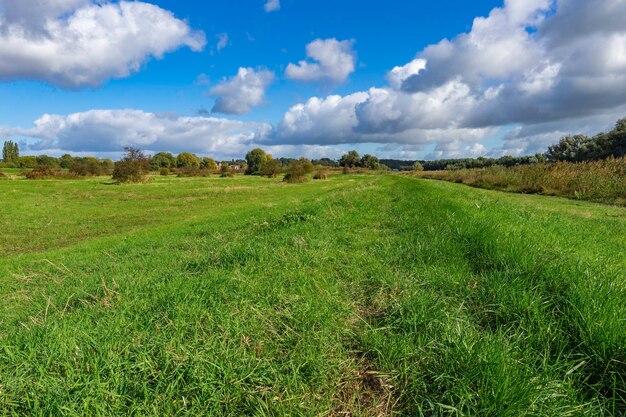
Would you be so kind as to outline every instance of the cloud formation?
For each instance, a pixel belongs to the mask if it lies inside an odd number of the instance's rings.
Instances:
[[[264,8],[265,12],[271,12],[280,10],[281,7],[280,0],[267,0],[264,5]]]
[[[356,53],[353,48],[354,40],[349,40],[339,41],[334,38],[329,39],[318,39],[306,45],[306,49],[307,57],[310,61],[303,60],[296,64],[291,63],[287,66],[285,74],[290,79],[308,82],[321,82],[335,84],[341,83],[346,81],[351,73],[355,71]]]
[[[63,153],[116,155],[127,146],[136,146],[149,152],[168,151],[175,153],[186,152],[193,152],[222,159],[241,158],[250,149],[261,145],[254,140],[258,138],[258,132],[269,130],[269,125],[264,123],[244,122],[206,116],[183,117],[178,115],[153,113],[132,109],[119,110],[94,110],[66,115],[56,115],[46,114],[37,119],[31,128],[14,128],[0,127],[0,134],[36,139],[25,150],[61,155]],[[276,155],[297,157],[302,155],[338,158],[344,151],[332,146],[280,144],[264,146],[265,150]]]
[[[544,150],[548,134],[554,135],[548,143],[554,143],[576,118],[586,117],[588,131],[603,129],[607,113],[613,114],[626,103],[626,3],[618,0],[506,0],[504,6],[492,10],[488,16],[475,18],[471,31],[426,47],[408,64],[393,68],[387,75],[388,86],[355,93],[342,97],[314,98],[291,108],[272,132],[268,133],[268,141],[320,143],[366,142],[436,144],[436,156],[473,155],[486,149],[475,145],[499,128],[519,125],[515,139],[508,138],[503,149],[518,154]],[[287,69],[303,78],[318,70],[306,62]],[[530,130],[533,136],[522,136]]]
[[[0,80],[8,81],[22,79],[43,81],[65,88],[96,87],[111,79],[126,77],[137,71],[151,58],[162,58],[164,54],[185,46],[195,51],[202,50],[206,42],[203,32],[192,30],[187,23],[174,17],[172,13],[151,4],[140,2],[126,2],[97,4],[92,0],[40,0],[36,6],[29,1],[0,0]]]
[[[257,70],[250,68],[239,68],[238,73],[234,76],[221,82],[210,90],[210,94],[217,97],[212,111],[217,113],[234,114],[241,114],[249,112],[252,108],[263,104],[266,90],[274,78],[274,73],[270,71],[261,69]]]

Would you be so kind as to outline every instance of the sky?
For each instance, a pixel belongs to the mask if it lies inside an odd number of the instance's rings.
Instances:
[[[626,116],[626,0],[443,0],[431,1],[315,0],[164,0],[142,1],[88,0],[0,0],[0,139],[18,139],[23,154],[80,154],[116,158],[126,146],[137,146],[151,153],[189,151],[219,159],[242,158],[248,150],[258,146],[277,157],[337,158],[351,148],[385,158],[424,159],[535,154],[570,133],[592,134],[611,129],[616,120]]]

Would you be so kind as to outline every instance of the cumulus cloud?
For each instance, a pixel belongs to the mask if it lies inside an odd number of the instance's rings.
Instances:
[[[31,128],[0,127],[0,134],[32,139],[21,148],[25,151],[34,151],[60,155],[65,152],[80,154],[116,155],[127,146],[136,146],[149,152],[169,151],[176,153],[188,151],[223,159],[240,158],[252,148],[262,146],[267,151],[276,155],[295,157],[306,155],[310,157],[339,157],[343,150],[332,146],[297,144],[261,144],[256,141],[270,126],[264,123],[245,122],[206,116],[195,116],[191,117],[168,114],[160,114],[131,109],[120,110],[94,110],[66,115],[56,115],[46,114],[37,119]]]
[[[264,5],[264,10],[267,12],[271,12],[280,10],[281,7],[280,0],[267,0]]]
[[[584,118],[588,121],[586,128],[603,129],[607,113],[618,118],[617,110],[626,104],[626,3],[619,0],[506,0],[503,7],[494,8],[488,16],[475,18],[471,31],[426,47],[408,64],[395,67],[387,74],[388,86],[355,93],[344,97],[315,98],[291,108],[268,136],[282,142],[304,141],[311,143],[375,142],[418,145],[428,143],[437,145],[432,156],[475,155],[485,152],[479,143],[501,128],[513,126],[516,133],[507,137],[500,151],[518,154],[543,150],[566,132],[575,132],[573,120]],[[309,62],[290,69],[307,74]],[[338,126],[338,134],[331,133]]]
[[[192,30],[186,22],[178,19],[170,12],[151,4],[140,2],[126,2],[97,4],[92,0],[41,0],[35,4],[31,1],[0,0],[0,79],[7,81],[22,79],[44,81],[65,88],[96,87],[113,78],[124,78],[137,71],[151,58],[162,58],[164,54],[186,46],[197,52],[204,48],[206,38],[202,32]]]
[[[303,60],[296,64],[290,63],[286,69],[286,76],[291,79],[308,82],[325,82],[334,84],[345,82],[351,73],[355,71],[356,53],[353,48],[354,40],[337,41],[339,40],[332,38],[330,39],[318,39],[310,43],[306,47],[306,53],[310,61]]]
[[[274,79],[274,73],[267,70],[256,70],[252,68],[239,68],[238,73],[234,76],[221,82],[210,90],[211,94],[218,97],[212,110],[213,112],[230,114],[242,114],[263,103],[266,89]]]

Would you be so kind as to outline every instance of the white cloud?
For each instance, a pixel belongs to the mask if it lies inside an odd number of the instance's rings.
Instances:
[[[229,38],[228,33],[221,33],[217,35],[216,34],[217,41],[218,39],[216,46],[218,52],[227,47],[229,42]]]
[[[172,13],[151,4],[140,2],[128,2],[96,4],[89,0],[44,0],[36,8],[31,2],[2,0],[0,16],[0,78],[7,81],[20,79],[39,80],[66,88],[95,87],[113,78],[123,78],[139,70],[144,63],[152,57],[162,58],[164,54],[187,45],[194,51],[200,51],[205,45],[204,33],[191,30],[187,23],[174,17]]]
[[[565,132],[578,132],[573,120],[584,118],[588,121],[585,132],[610,126],[606,121],[607,113],[616,119],[620,116],[618,109],[626,105],[626,5],[622,0],[506,0],[503,7],[493,9],[488,17],[475,18],[471,31],[426,47],[407,65],[394,67],[387,75],[388,86],[340,97],[317,98],[291,108],[268,137],[284,143],[320,143],[371,142],[405,144],[436,144],[435,156],[476,155],[485,151],[478,144],[504,126],[521,126],[515,138],[507,138],[501,151],[520,153],[541,151]],[[294,67],[307,74],[308,64]]]
[[[221,82],[210,90],[211,94],[218,97],[212,110],[213,112],[230,114],[242,114],[263,103],[266,89],[274,79],[274,73],[267,70],[256,70],[252,68],[239,68],[238,73],[234,76]]]
[[[263,123],[244,122],[212,117],[198,116],[190,117],[146,112],[132,109],[120,110],[94,110],[66,115],[44,115],[35,121],[32,128],[20,128],[0,127],[0,134],[32,139],[29,147],[23,149],[25,153],[33,152],[59,155],[66,152],[79,155],[94,154],[117,157],[125,146],[135,146],[152,153],[161,151],[180,152],[192,152],[222,159],[241,158],[246,152],[255,147],[261,146],[268,152],[277,156],[298,157],[306,155],[312,158],[327,157],[338,158],[344,151],[334,146],[294,144],[267,144],[255,142],[261,132],[266,131],[271,127]]]
[[[264,10],[267,12],[271,12],[280,10],[281,7],[280,0],[267,0],[264,5]]]
[[[420,71],[425,70],[427,61],[423,59],[415,59],[404,66],[397,66],[392,69],[387,75],[387,79],[391,87],[395,89],[399,89],[402,87],[402,83],[410,77],[414,75],[418,75]]]
[[[80,152],[118,152],[126,146],[137,146],[150,151],[168,150],[175,152],[187,151],[203,153],[240,154],[253,139],[257,130],[264,126],[259,123],[250,123],[211,117],[185,117],[173,115],[159,114],[130,109],[122,110],[95,110],[67,115],[43,115],[34,122],[34,127],[29,129],[3,128],[4,133],[40,139],[36,147],[44,149],[57,149]]]
[[[333,38],[329,39],[318,39],[310,43],[306,47],[307,57],[314,61],[301,61],[297,64],[290,63],[286,69],[286,76],[290,79],[309,82],[317,82],[340,83],[345,82],[351,73],[355,71],[356,54],[353,49],[354,41],[350,40],[339,41]]]

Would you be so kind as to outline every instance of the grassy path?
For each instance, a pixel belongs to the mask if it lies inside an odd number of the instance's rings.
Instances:
[[[117,189],[97,183],[82,183],[80,191],[62,182],[37,182],[33,194],[19,195],[9,214],[0,216],[6,231],[29,231],[31,237],[0,240],[0,378],[0,415],[341,415],[618,416],[626,411],[626,287],[624,282],[626,221],[623,209],[550,198],[505,194],[444,183],[389,176],[335,177],[328,181],[286,187],[263,179],[214,180],[176,179]],[[39,215],[16,207],[40,203]],[[51,222],[47,229],[31,228],[31,222]],[[60,213],[50,209],[53,203],[65,208]],[[81,203],[76,191],[91,196]],[[127,216],[114,212],[123,207]]]

